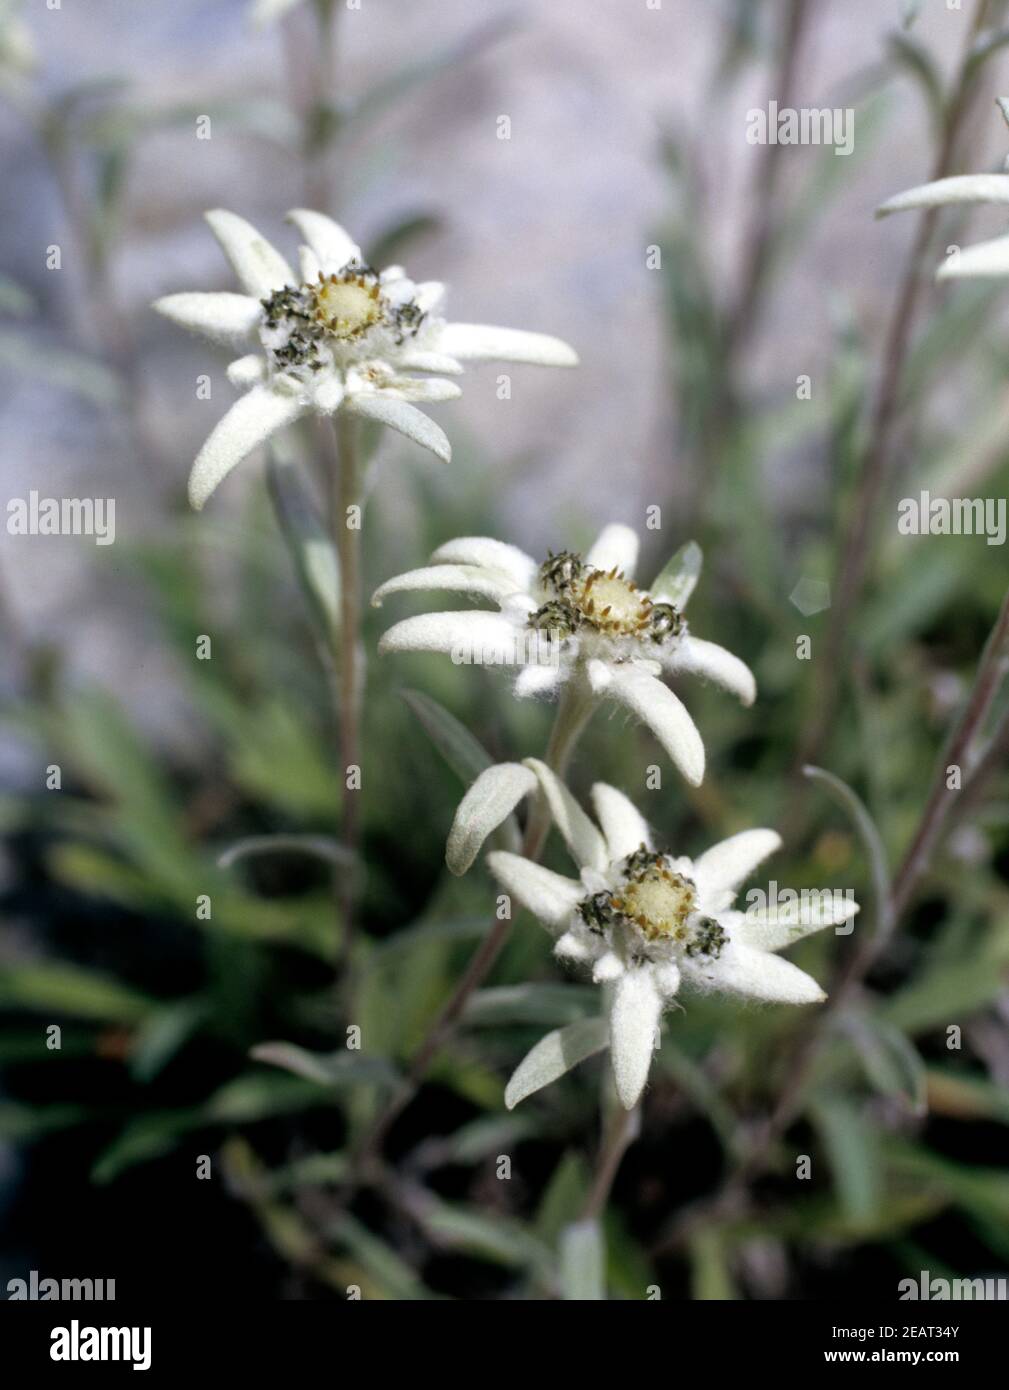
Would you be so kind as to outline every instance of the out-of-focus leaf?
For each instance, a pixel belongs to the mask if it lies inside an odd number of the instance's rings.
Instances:
[[[104,1185],[114,1180],[130,1167],[162,1157],[172,1151],[182,1134],[198,1123],[197,1112],[169,1111],[144,1115],[130,1122],[119,1135],[99,1156],[91,1170],[91,1180],[97,1184]]]
[[[256,1073],[240,1076],[222,1086],[201,1106],[144,1115],[129,1123],[110,1146],[100,1155],[92,1171],[93,1180],[102,1183],[111,1181],[128,1168],[172,1152],[183,1134],[203,1128],[251,1123],[269,1117],[325,1105],[328,1099],[326,1090],[316,1082],[274,1073]]]
[[[293,711],[289,704],[278,697],[264,702],[248,710],[231,729],[232,746],[229,751],[232,774],[243,788],[267,803],[309,820],[322,816],[331,817],[341,801],[342,782],[334,773],[332,759],[315,739],[310,726]]]
[[[348,1154],[341,1152],[311,1154],[264,1174],[264,1186],[271,1195],[282,1195],[305,1186],[310,1187],[341,1184],[346,1181],[350,1172],[350,1160]]]
[[[541,1273],[549,1270],[553,1263],[552,1252],[530,1233],[524,1224],[516,1219],[445,1202],[425,1192],[418,1197],[414,1211],[432,1243],[443,1248],[461,1251],[510,1267],[526,1268]]]
[[[860,627],[860,638],[869,655],[873,655],[899,647],[913,634],[923,631],[947,605],[962,581],[963,557],[958,547],[948,548],[947,544],[934,545],[922,539],[902,566],[901,584],[887,586],[887,591],[868,603]]]
[[[504,1098],[506,1107],[510,1110],[530,1095],[553,1082],[584,1060],[600,1051],[608,1045],[608,1021],[604,1018],[581,1018],[563,1028],[550,1032],[533,1047],[514,1071],[507,1085]]]
[[[85,1122],[90,1116],[86,1107],[70,1105],[27,1105],[11,1102],[0,1102],[0,1138],[15,1143],[31,1142],[47,1134]]]
[[[558,984],[528,984],[493,988],[479,991],[469,998],[463,1017],[472,1026],[494,1026],[515,1023],[561,1025],[583,1019],[598,1008],[598,993],[593,987]]]
[[[312,616],[323,642],[331,642],[339,628],[340,614],[339,560],[334,542],[327,532],[295,460],[277,443],[272,449],[267,468],[267,482],[278,525],[292,560],[298,580]]]
[[[447,764],[463,784],[467,785],[492,764],[493,760],[480,743],[459,720],[435,700],[421,692],[407,689],[399,693]]]
[[[418,922],[395,933],[377,944],[374,956],[375,960],[392,958],[410,951],[419,946],[430,943],[468,941],[478,939],[488,932],[488,918],[485,914],[480,916]]]
[[[256,1073],[238,1077],[218,1089],[202,1108],[201,1114],[204,1121],[214,1123],[242,1123],[325,1104],[327,1099],[325,1090],[319,1082],[268,1073]]]
[[[600,1223],[595,1219],[576,1222],[566,1227],[561,1234],[559,1244],[559,1281],[562,1298],[568,1301],[605,1301],[605,1241]]]
[[[703,1301],[728,1301],[737,1298],[728,1264],[728,1254],[723,1232],[716,1227],[707,1227],[696,1232],[689,1242],[689,1250],[691,1269],[691,1295],[693,1299]]]
[[[659,1068],[673,1077],[693,1103],[707,1116],[729,1154],[741,1155],[742,1138],[738,1124],[730,1106],[726,1103],[706,1070],[687,1055],[669,1039],[657,1054],[656,1061]]]
[[[850,1222],[858,1228],[872,1222],[881,1200],[879,1159],[875,1149],[874,1138],[859,1109],[838,1096],[817,1098],[811,1105],[811,1113],[823,1140],[839,1201]]]
[[[377,237],[367,248],[366,260],[369,265],[380,267],[399,262],[416,241],[431,236],[442,228],[442,221],[434,214],[418,213],[400,219]]]
[[[937,129],[942,119],[945,105],[942,77],[926,47],[916,39],[905,33],[893,32],[888,37],[888,45],[891,55],[897,64],[912,76],[922,90],[933,129]]]
[[[119,403],[122,393],[122,382],[110,368],[94,359],[47,344],[43,345],[21,332],[0,330],[0,367],[21,374],[46,386],[78,395],[101,407],[109,407]]]
[[[36,307],[34,298],[30,293],[15,281],[6,275],[0,275],[0,312],[7,313],[20,317],[30,314]]]
[[[975,75],[988,60],[995,55],[1009,43],[1009,28],[1001,27],[982,32],[974,42],[965,69],[965,75]]]
[[[155,1000],[108,977],[73,965],[52,963],[27,963],[18,965],[0,967],[0,1006],[7,1008],[23,1008],[45,1013],[126,1025],[138,1022],[158,1007]]]
[[[986,1221],[999,1225],[1003,1229],[1009,1221],[1009,1173],[1002,1169],[966,1166],[914,1145],[897,1140],[889,1140],[884,1149],[886,1164],[891,1171],[928,1185],[934,1185],[944,1192],[950,1200]]]
[[[510,1154],[516,1145],[536,1133],[536,1124],[529,1118],[497,1113],[483,1116],[464,1125],[451,1134],[427,1140],[414,1151],[412,1162],[420,1169],[428,1170],[451,1164],[469,1166],[491,1157]]]
[[[970,1015],[987,1006],[1005,989],[1005,972],[1009,962],[1009,931],[1002,922],[996,930],[992,939],[972,957],[953,962],[945,962],[910,981],[879,1006],[878,1015],[912,1036],[934,1028],[963,1023]]]
[[[341,134],[351,122],[367,123],[376,120],[380,114],[414,90],[471,61],[517,28],[516,15],[503,14],[495,17],[437,51],[405,66],[381,79],[346,111],[338,128]]]
[[[184,832],[181,810],[166,777],[111,694],[95,689],[75,692],[61,713],[61,717],[53,732],[59,749],[72,759],[76,772],[85,778],[90,790],[108,798],[115,836],[140,867],[185,899],[194,901],[194,881],[199,882],[202,858],[195,853]]]
[[[194,1032],[208,1017],[210,1006],[204,999],[194,998],[166,1005],[153,1010],[141,1023],[134,1036],[131,1046],[129,1067],[132,1077],[141,1082],[149,1082],[158,1074]]]
[[[402,690],[401,696],[449,767],[466,787],[482,772],[492,765],[493,760],[476,738],[446,709],[435,700],[420,691]],[[512,851],[518,850],[521,837],[516,817],[512,814],[505,819],[495,832],[495,842]]]
[[[1002,1087],[983,1078],[963,1075],[950,1071],[931,1068],[926,1073],[927,1104],[930,1111],[948,1118],[968,1120],[993,1120],[1009,1125],[1009,1093]]]
[[[699,579],[703,563],[703,554],[700,546],[695,541],[688,541],[678,549],[659,574],[651,586],[651,593],[661,595],[662,602],[668,602],[681,611],[686,605]]]
[[[332,838],[318,835],[272,834],[247,837],[234,843],[218,855],[217,862],[220,868],[230,868],[241,859],[266,854],[286,853],[304,854],[317,858],[337,867],[346,867],[354,862],[354,856]]]
[[[887,1021],[868,1013],[862,1013],[849,1020],[848,1033],[869,1081],[881,1094],[899,1098],[917,1115],[924,1115],[926,1108],[925,1066],[919,1053],[905,1033]]]
[[[848,784],[833,774],[815,766],[806,766],[803,770],[805,775],[823,784],[833,799],[849,816],[864,847],[871,872],[877,917],[877,931],[885,930],[889,920],[890,873],[885,848],[876,825],[863,802]]]
[[[395,1086],[400,1079],[395,1069],[383,1058],[365,1056],[344,1048],[329,1054],[313,1053],[292,1043],[278,1041],[258,1044],[249,1051],[253,1059],[288,1071],[296,1075],[323,1085],[337,1087],[360,1084]]]
[[[558,1243],[562,1229],[576,1220],[589,1191],[590,1175],[582,1154],[572,1149],[567,1151],[557,1165],[541,1200],[534,1222],[534,1230],[540,1239],[552,1247]]]
[[[330,1236],[342,1242],[381,1287],[389,1299],[414,1301],[427,1299],[431,1296],[415,1273],[387,1243],[374,1235],[348,1213],[342,1213],[329,1230]]]

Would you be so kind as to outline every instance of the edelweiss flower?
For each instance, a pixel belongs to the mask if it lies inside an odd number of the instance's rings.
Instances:
[[[935,208],[956,204],[1009,204],[1009,173],[946,177],[908,190],[891,198],[877,209],[876,216],[882,217],[898,211]],[[1009,275],[1009,235],[1003,235],[950,254],[936,272],[936,279],[996,276]],[[997,102],[1009,124],[1009,100],[1001,97]]]
[[[782,907],[744,913],[730,909],[739,885],[782,843],[774,830],[757,829],[741,832],[707,850],[696,860],[656,851],[646,823],[629,799],[615,788],[598,782],[590,793],[601,831],[544,764],[530,760],[512,767],[523,773],[526,795],[540,786],[580,873],[579,880],[569,879],[518,855],[500,851],[490,853],[487,864],[503,888],[541,921],[556,940],[555,953],[566,961],[591,967],[593,981],[608,986],[608,1037],[617,1092],[626,1109],[636,1104],[646,1083],[662,1011],[683,985],[771,1002],[801,1004],[821,1002],[826,997],[814,979],[774,953],[815,930],[847,920],[858,911],[857,904],[833,894],[818,900],[813,911],[794,900]],[[530,1092],[529,1072],[544,1076],[544,1055],[556,1051],[556,1034],[538,1044],[540,1067],[521,1065],[505,1096],[511,1106]],[[590,1053],[567,1050],[567,1067],[546,1066],[547,1081]],[[605,1036],[597,1034],[591,1052],[605,1045]]]
[[[461,538],[445,544],[432,556],[432,565],[388,580],[372,597],[377,607],[388,594],[415,589],[443,589],[474,594],[497,602],[500,612],[456,611],[411,617],[394,625],[381,639],[379,652],[413,650],[449,652],[460,663],[520,665],[514,691],[519,697],[554,693],[566,682],[581,682],[595,696],[613,698],[648,725],[690,783],[701,783],[706,759],[699,732],[680,699],[659,679],[663,675],[693,674],[707,677],[736,694],[748,706],[756,695],[755,679],[745,664],[722,647],[689,634],[683,610],[700,570],[700,551],[688,546],[686,561],[668,566],[648,591],[632,582],[638,551],[638,536],[625,525],[606,526],[585,557],[569,552],[549,556],[542,565],[513,546],[488,538]]]
[[[298,209],[288,215],[308,244],[301,249],[299,274],[248,222],[225,210],[211,211],[206,217],[246,293],[177,293],[155,301],[155,309],[183,326],[227,342],[258,336],[260,351],[238,359],[227,370],[232,384],[247,391],[215,427],[195,462],[189,485],[190,501],[198,510],[228,473],[258,445],[308,411],[329,416],[341,408],[397,429],[446,461],[452,454],[447,436],[411,402],[440,402],[462,394],[456,383],[437,376],[413,377],[406,372],[460,374],[463,360],[496,359],[561,366],[575,365],[578,356],[564,342],[545,335],[476,325],[447,323],[441,314],[444,286],[437,282],[413,283],[397,265],[378,272],[363,262],[360,249],[339,225],[320,213]]]

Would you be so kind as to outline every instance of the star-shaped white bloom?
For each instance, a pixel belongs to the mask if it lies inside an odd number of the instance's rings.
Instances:
[[[521,666],[515,685],[517,696],[552,695],[568,682],[578,682],[595,697],[612,699],[648,725],[688,781],[697,786],[703,779],[706,753],[699,733],[685,706],[660,677],[690,674],[710,678],[749,705],[756,695],[755,679],[746,665],[722,647],[691,635],[682,612],[699,573],[699,553],[686,575],[665,570],[648,591],[633,584],[639,545],[635,532],[622,524],[606,526],[585,557],[568,552],[550,556],[542,565],[514,546],[486,538],[460,538],[437,549],[430,566],[394,577],[378,588],[371,602],[379,606],[389,594],[416,589],[450,589],[495,601],[500,611],[455,611],[415,616],[395,624],[381,639],[379,651],[441,651],[464,663]]]
[[[465,360],[497,359],[554,366],[576,365],[575,351],[559,340],[545,335],[479,325],[448,323],[442,313],[444,286],[438,282],[413,283],[397,265],[378,272],[363,262],[360,249],[337,223],[323,214],[298,208],[288,215],[304,239],[296,275],[282,255],[242,218],[221,209],[206,215],[245,292],[181,293],[157,299],[153,308],[181,325],[221,341],[258,340],[258,351],[238,359],[227,368],[230,382],[246,391],[213,430],[194,464],[189,485],[190,501],[198,510],[232,468],[269,437],[307,412],[330,416],[341,409],[397,429],[447,462],[452,453],[446,434],[414,404],[450,400],[462,394],[457,383],[446,378],[460,374]]]
[[[616,1086],[622,1104],[629,1109],[637,1103],[646,1082],[663,1009],[684,984],[703,991],[715,990],[754,1000],[795,1004],[819,1003],[826,997],[814,979],[774,953],[813,931],[845,921],[859,911],[856,903],[836,893],[818,897],[813,910],[795,898],[782,906],[744,912],[731,909],[739,885],[782,843],[776,832],[760,828],[741,832],[707,850],[696,860],[655,851],[648,826],[631,801],[614,787],[598,782],[591,793],[599,829],[545,764],[531,760],[512,766],[525,774],[526,795],[540,787],[581,875],[576,881],[520,856],[499,850],[488,855],[488,866],[503,888],[539,919],[555,939],[555,953],[564,960],[589,969],[595,982],[607,986],[609,1043]],[[510,1091],[510,1104],[530,1091],[520,1080]]]

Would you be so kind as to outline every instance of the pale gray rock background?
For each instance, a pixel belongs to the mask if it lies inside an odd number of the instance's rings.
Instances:
[[[577,345],[584,365],[573,373],[514,368],[512,400],[497,400],[495,366],[469,372],[463,399],[438,415],[460,447],[455,468],[490,472],[496,480],[500,533],[534,550],[558,541],[558,528],[640,519],[645,504],[674,490],[676,402],[669,397],[661,277],[645,268],[645,255],[670,204],[659,147],[663,130],[697,132],[714,221],[707,251],[718,281],[730,290],[748,226],[758,150],[745,142],[746,112],[774,95],[767,65],[751,65],[723,97],[710,94],[729,5],[665,0],[657,11],[641,0],[484,0],[362,0],[361,9],[341,12],[338,39],[340,79],[354,95],[407,62],[437,50],[497,15],[517,14],[517,28],[489,49],[406,97],[373,127],[359,130],[339,161],[337,213],[364,241],[413,210],[437,213],[443,229],[417,246],[410,272],[449,281],[454,316],[553,332]],[[266,140],[217,122],[210,141],[197,142],[191,123],[143,138],[131,170],[122,243],[112,266],[113,289],[132,338],[127,350],[139,385],[147,447],[135,449],[121,419],[25,372],[0,371],[4,495],[115,495],[119,539],[132,539],[163,527],[199,445],[230,399],[219,357],[148,312],[155,295],[190,288],[233,288],[227,266],[200,216],[207,206],[231,207],[291,251],[282,213],[304,199],[298,162]],[[869,337],[879,334],[913,227],[911,218],[874,223],[871,210],[884,196],[927,178],[930,155],[920,94],[904,79],[890,85],[888,121],[863,159],[859,131],[842,193],[784,273],[747,362],[754,391],[783,392],[823,365],[833,300],[844,295]],[[287,100],[284,48],[278,30],[251,31],[243,0],[69,0],[55,11],[36,0],[24,7],[41,59],[41,82],[50,94],[91,78],[122,77],[137,104],[207,104],[253,97]],[[75,541],[13,538],[4,533],[1,578],[8,607],[24,632],[60,643],[75,675],[115,684],[152,732],[180,734],[171,669],[114,552]],[[90,331],[70,234],[43,152],[20,116],[6,104],[0,110],[4,163],[0,266],[39,299],[31,330],[38,352],[83,345]],[[877,59],[901,12],[898,0],[818,0],[804,45],[798,103],[810,106],[848,105],[850,83]],[[914,32],[950,70],[961,48],[968,14],[929,0]],[[395,508],[399,470],[432,467],[405,443],[389,442],[377,506]],[[817,487],[816,460],[757,461],[785,502],[799,481]],[[1007,142],[994,106],[977,122],[972,168],[993,168]],[[214,502],[220,517],[237,514],[242,490],[259,485],[258,465],[241,469]],[[818,151],[798,147],[785,152],[785,187],[805,178]],[[206,370],[215,378],[212,402],[194,401],[195,377]],[[45,247],[65,247],[62,272],[44,270]],[[509,142],[496,138],[501,114],[513,123]],[[776,27],[780,6],[761,7]]]

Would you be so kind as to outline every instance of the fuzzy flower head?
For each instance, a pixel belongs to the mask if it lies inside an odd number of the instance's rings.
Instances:
[[[489,538],[461,538],[436,550],[430,566],[392,578],[376,591],[372,602],[379,606],[390,593],[423,589],[453,590],[492,600],[500,611],[455,611],[411,617],[394,625],[381,640],[380,651],[442,651],[463,663],[502,664],[520,668],[514,687],[517,696],[554,695],[565,683],[579,682],[598,698],[611,698],[649,726],[689,782],[696,785],[703,779],[705,755],[701,737],[687,710],[661,677],[691,674],[711,679],[750,705],[757,694],[754,677],[744,663],[722,647],[691,634],[683,611],[700,572],[701,556],[697,545],[686,545],[647,590],[634,581],[639,544],[637,535],[625,525],[608,525],[585,556],[568,551],[550,555],[541,564],[517,548]]]
[[[737,890],[759,863],[781,846],[780,836],[768,829],[747,830],[719,843],[694,860],[656,849],[646,822],[629,799],[610,785],[596,783],[591,792],[598,827],[545,765],[530,759],[510,773],[510,798],[542,792],[580,874],[577,879],[565,877],[519,855],[497,850],[488,856],[488,866],[503,888],[541,921],[555,939],[555,954],[566,962],[589,971],[594,982],[605,987],[609,1030],[598,1046],[610,1045],[616,1089],[626,1109],[637,1103],[646,1082],[662,1012],[684,985],[700,991],[718,991],[760,1001],[799,1004],[821,1002],[825,996],[815,980],[774,953],[810,932],[848,920],[859,908],[848,898],[830,894],[812,909],[794,902],[745,913],[732,909]],[[478,802],[487,799],[496,770],[488,769],[482,795],[469,791],[470,807],[461,806],[453,830],[456,852],[471,833]],[[510,1105],[530,1091],[522,1078],[508,1090]]]
[[[452,399],[462,394],[454,378],[463,372],[463,361],[495,358],[546,365],[574,365],[578,358],[566,344],[541,334],[446,322],[443,312],[445,290],[441,282],[413,282],[398,265],[378,271],[365,262],[360,249],[337,223],[317,212],[299,209],[288,215],[306,242],[300,249],[298,273],[248,222],[222,209],[206,215],[245,293],[180,293],[158,299],[154,309],[181,325],[227,343],[251,338],[257,350],[234,361],[228,369],[229,381],[246,392],[216,426],[196,460],[189,485],[191,503],[199,509],[233,467],[274,433],[307,412],[330,416],[341,409],[395,428],[447,462],[452,452],[446,434],[416,406]]]

